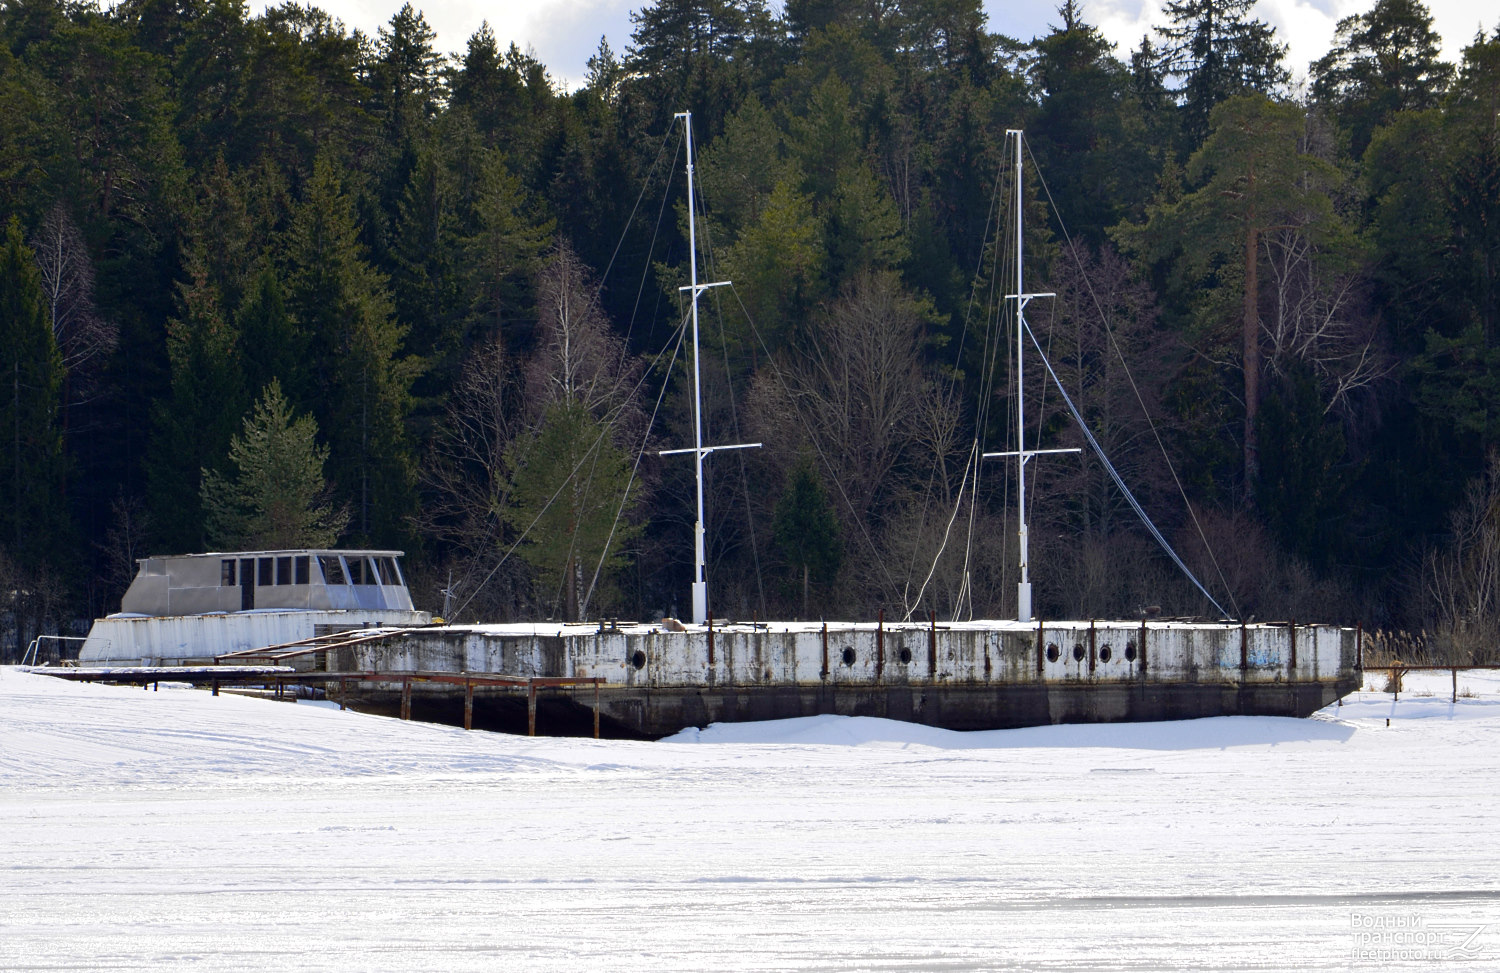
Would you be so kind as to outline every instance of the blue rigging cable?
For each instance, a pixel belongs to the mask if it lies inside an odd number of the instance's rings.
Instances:
[[[1029,324],[1024,324],[1025,330],[1053,382],[1086,440],[1130,505],[1141,519],[1153,537],[1177,566],[1218,611],[1221,618],[1230,616],[1185,564],[1149,517],[1108,458],[1058,377]]]

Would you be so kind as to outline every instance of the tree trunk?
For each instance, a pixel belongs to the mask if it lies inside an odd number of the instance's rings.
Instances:
[[[578,621],[579,605],[579,592],[578,565],[575,559],[569,558],[566,563],[565,570],[565,605],[564,612],[566,621]]]
[[[1258,302],[1258,231],[1253,210],[1247,221],[1245,252],[1245,287],[1243,307],[1243,369],[1245,416],[1244,423],[1244,471],[1246,498],[1253,504],[1255,497],[1255,485],[1258,474],[1258,445],[1256,433],[1258,410],[1260,361]]]
[[[807,563],[804,563],[802,571],[802,615],[805,620],[808,616],[809,594],[809,567]]]

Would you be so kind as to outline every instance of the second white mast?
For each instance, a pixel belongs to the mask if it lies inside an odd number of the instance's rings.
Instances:
[[[1025,470],[1027,462],[1034,456],[1042,454],[1082,452],[1078,448],[1066,449],[1026,450],[1025,443],[1023,365],[1026,328],[1024,310],[1031,299],[1039,297],[1054,297],[1055,293],[1026,293],[1023,284],[1023,233],[1024,181],[1022,177],[1022,130],[1007,130],[1007,136],[1015,139],[1015,258],[1016,292],[1005,297],[1016,301],[1016,414],[1017,450],[982,454],[984,458],[1018,457],[1017,517],[1018,521],[1019,577],[1017,596],[1017,620],[1028,623],[1032,618],[1032,587],[1029,576],[1029,537],[1026,516]]]
[[[696,519],[694,530],[695,565],[691,591],[693,624],[702,624],[706,621],[708,608],[704,514],[703,465],[705,457],[716,450],[756,448],[763,444],[759,443],[704,447],[702,435],[701,383],[699,361],[699,334],[698,299],[701,292],[710,288],[730,285],[730,281],[702,284],[697,283],[693,145],[690,112],[680,112],[673,117],[683,120],[685,129],[690,255],[690,285],[678,289],[691,293],[692,360],[694,447],[690,449],[664,450],[659,455],[672,455],[690,452],[695,455]]]

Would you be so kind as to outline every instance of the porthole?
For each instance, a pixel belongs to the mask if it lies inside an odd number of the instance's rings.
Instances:
[[[1125,659],[1129,662],[1134,662],[1137,657],[1137,650],[1134,641],[1128,641],[1125,650]]]
[[[646,654],[641,650],[636,650],[631,654],[630,659],[631,665],[638,670],[643,669],[647,662]]]
[[[912,653],[908,648],[902,647],[898,654],[899,661],[903,664],[909,664],[912,659]]]
[[[1073,652],[1073,657],[1075,661],[1082,661],[1087,654],[1085,649],[1081,644],[1075,644]]]
[[[1099,649],[1099,658],[1101,662],[1110,662],[1112,655],[1112,649],[1107,643]]]
[[[844,647],[842,654],[842,660],[844,665],[851,666],[855,663],[856,655],[855,650],[851,647]]]
[[[1049,662],[1056,662],[1060,657],[1060,651],[1058,647],[1055,643],[1048,643],[1046,650],[1046,657]]]

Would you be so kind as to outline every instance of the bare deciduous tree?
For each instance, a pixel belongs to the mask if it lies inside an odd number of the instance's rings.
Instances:
[[[867,273],[857,277],[830,308],[803,351],[780,368],[777,379],[762,374],[752,395],[752,411],[764,436],[784,460],[808,444],[818,458],[836,511],[843,522],[852,607],[867,607],[870,603],[903,604],[916,597],[934,564],[906,534],[917,529],[940,536],[963,475],[956,406],[922,360],[931,309],[903,290],[893,274]]]
[[[1326,388],[1327,412],[1343,411],[1351,395],[1390,374],[1396,362],[1379,347],[1373,320],[1356,315],[1354,306],[1358,279],[1357,271],[1332,269],[1322,258],[1314,241],[1301,227],[1288,227],[1263,235],[1262,245],[1267,257],[1274,307],[1270,315],[1262,317],[1261,328],[1268,345],[1264,363],[1268,371],[1280,377],[1295,362],[1310,366]]]
[[[118,326],[97,314],[93,300],[94,272],[91,258],[81,234],[60,200],[48,212],[31,244],[42,279],[44,298],[68,379],[70,397],[83,400],[93,391],[92,375],[118,341]]]
[[[628,354],[623,341],[612,333],[598,299],[598,289],[585,265],[567,244],[558,243],[539,276],[538,289],[539,339],[537,349],[527,370],[528,408],[536,421],[549,405],[566,400],[581,405],[592,415],[621,433],[635,428],[640,417],[636,386],[641,373],[641,364]]]
[[[1500,454],[1490,453],[1484,474],[1468,483],[1463,499],[1450,514],[1450,533],[1447,545],[1426,551],[1421,564],[1418,589],[1424,621],[1433,625],[1435,647],[1448,655],[1448,661],[1482,663],[1495,653],[1500,637]]]
[[[106,534],[104,542],[96,544],[102,555],[106,593],[111,602],[125,591],[135,576],[137,559],[147,556],[152,532],[151,518],[143,501],[137,497],[127,497],[121,491],[111,503],[112,523]]]
[[[433,440],[427,463],[423,463],[418,474],[427,496],[420,527],[452,553],[445,567],[454,569],[451,581],[442,575],[453,596],[455,606],[469,602],[465,617],[513,617],[524,608],[524,567],[518,560],[499,564],[509,545],[500,513],[508,503],[509,473],[504,460],[505,452],[524,427],[523,393],[517,372],[498,337],[472,354],[461,374],[447,409],[447,419]]]

